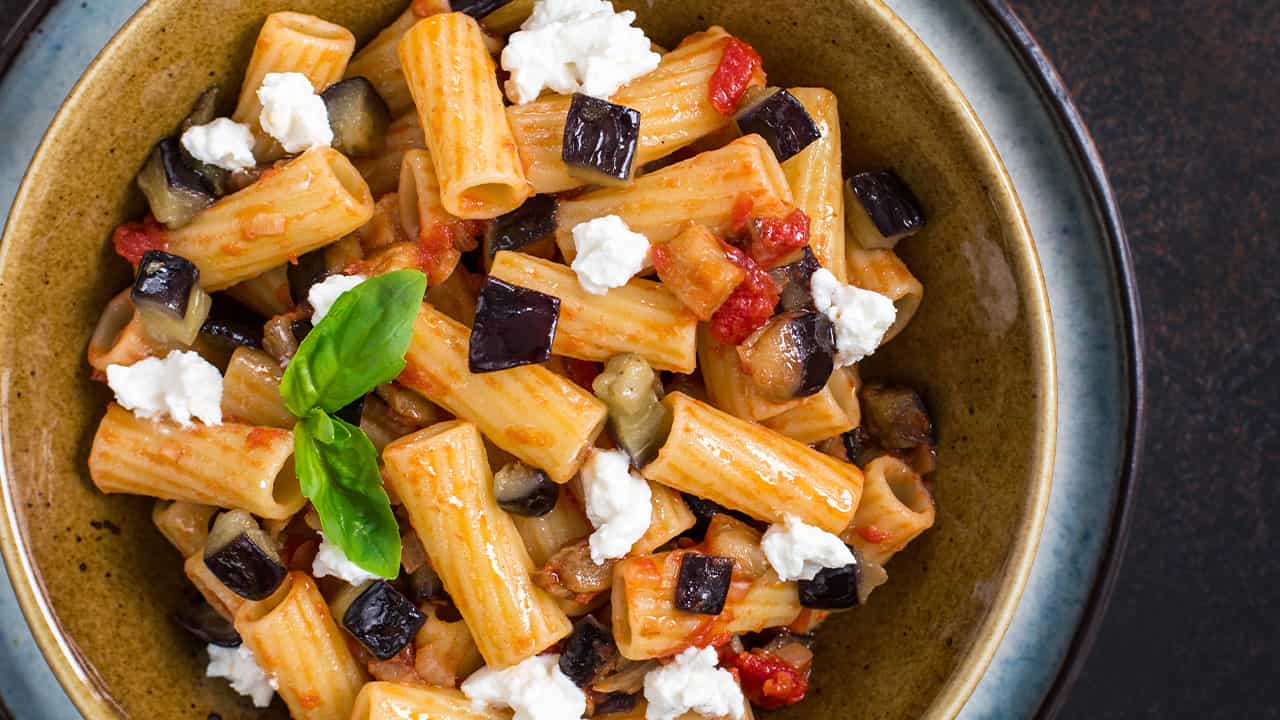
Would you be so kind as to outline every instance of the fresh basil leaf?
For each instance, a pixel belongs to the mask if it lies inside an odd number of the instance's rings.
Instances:
[[[369,572],[389,580],[400,574],[401,544],[399,528],[383,485],[377,462],[377,452],[369,439],[359,428],[314,409],[295,425],[295,465],[303,494],[311,501],[319,516],[326,539],[337,544],[352,562]]]
[[[304,417],[315,407],[334,413],[381,384],[394,380],[404,368],[404,357],[412,338],[413,326],[426,289],[427,277],[417,270],[400,270],[367,280],[341,296],[321,322],[309,333],[290,362],[281,383],[281,393],[289,410],[298,417]]]

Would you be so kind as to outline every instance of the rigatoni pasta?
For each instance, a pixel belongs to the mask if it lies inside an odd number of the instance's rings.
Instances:
[[[848,265],[848,277],[850,284],[878,293],[894,301],[896,315],[894,323],[886,333],[882,342],[888,342],[898,335],[911,321],[923,300],[924,291],[923,286],[892,249],[865,249],[851,242],[846,249]]]
[[[934,524],[936,515],[935,505],[919,474],[903,461],[891,456],[881,456],[866,466],[863,496],[850,526],[844,533],[846,540],[859,549],[866,560],[883,565],[894,555]]]
[[[846,282],[844,193],[843,186],[841,129],[836,96],[825,88],[793,88],[789,90],[813,118],[821,132],[821,137],[798,155],[787,160],[782,166],[793,194],[795,206],[807,214],[810,221],[810,246],[818,261],[841,281]]]
[[[259,350],[242,346],[235,350],[224,374],[222,407],[224,416],[250,425],[291,429],[297,420],[286,408],[279,389],[283,372],[274,358]]]
[[[762,421],[764,426],[802,443],[810,444],[848,432],[859,425],[861,416],[857,395],[856,369],[851,368],[834,371],[826,386],[818,393],[802,400],[791,409]]]
[[[479,709],[461,693],[455,690],[435,687],[414,687],[386,682],[375,682],[366,684],[357,699],[351,720],[509,720],[511,712]]]

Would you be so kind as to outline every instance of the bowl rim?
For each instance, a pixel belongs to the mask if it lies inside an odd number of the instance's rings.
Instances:
[[[901,47],[926,71],[914,74],[943,107],[950,119],[963,129],[964,142],[972,143],[978,172],[994,181],[990,192],[1003,228],[1011,234],[1016,245],[1027,248],[1030,262],[1019,278],[1024,288],[1031,335],[1029,353],[1037,380],[1035,404],[1041,427],[1035,447],[1025,510],[1004,565],[1002,581],[988,609],[943,685],[920,717],[924,720],[955,720],[988,667],[1012,619],[1031,572],[1049,503],[1057,429],[1057,377],[1053,327],[1047,288],[1038,254],[1018,193],[996,147],[971,104],[939,60],[907,24],[882,0],[841,0],[862,3],[872,10]],[[0,461],[0,546],[21,610],[46,661],[78,711],[90,720],[113,720],[127,715],[62,629],[28,551],[9,469],[12,465],[7,437],[8,396],[0,396],[0,440],[4,441]],[[161,0],[147,0],[100,50],[67,95],[44,134],[24,174],[0,239],[0,270],[14,218],[21,215],[32,191],[31,179],[42,173],[51,140],[60,132],[86,90],[104,70],[105,58],[115,53],[126,37],[155,11]]]

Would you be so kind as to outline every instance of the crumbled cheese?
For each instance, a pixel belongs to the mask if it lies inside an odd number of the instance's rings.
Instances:
[[[774,524],[765,533],[761,542],[762,551],[782,581],[811,580],[823,569],[841,567],[856,562],[853,554],[840,538],[819,528],[809,525],[792,515],[786,515],[782,525]]]
[[[316,556],[313,561],[312,572],[313,577],[318,578],[329,576],[336,577],[352,585],[359,585],[370,580],[376,580],[379,576],[368,572],[351,561],[340,546],[331,542],[320,532],[321,540]]]
[[[651,522],[652,506],[652,492],[646,480],[631,470],[629,456],[621,450],[594,450],[581,471],[586,513],[595,530],[588,539],[592,560],[597,564],[603,564],[606,560],[624,557],[630,549],[646,532]]]
[[[609,289],[623,286],[650,264],[649,255],[650,243],[644,235],[632,231],[622,219],[614,214],[576,225],[572,230],[576,254],[571,266],[577,275],[580,285],[589,293],[601,295],[607,293]]]
[[[892,300],[875,292],[840,283],[830,271],[824,268],[815,272],[811,279],[811,289],[816,309],[827,315],[834,325],[837,344],[836,367],[847,367],[874,353],[896,319],[896,309]]]
[[[559,655],[550,654],[531,657],[514,666],[501,670],[484,667],[472,674],[461,686],[461,690],[478,710],[484,711],[492,707],[507,707],[515,711],[512,720],[580,720],[586,712],[586,695],[559,668]]]
[[[212,678],[223,678],[229,680],[233,690],[240,694],[251,698],[255,707],[264,708],[269,706],[278,684],[276,680],[269,677],[259,665],[253,652],[244,644],[234,648],[230,648],[209,644],[207,648],[210,659],[206,671],[206,676]]]
[[[522,104],[534,101],[545,88],[561,94],[582,93],[606,100],[626,83],[657,68],[661,59],[642,29],[631,26],[637,17],[633,11],[615,12],[611,3],[603,0],[538,0],[529,18],[519,31],[512,34],[501,56],[502,67],[511,74],[506,86],[507,96],[515,103]]]
[[[233,172],[256,166],[256,161],[253,152],[255,141],[250,127],[227,118],[218,118],[207,124],[193,126],[183,133],[181,140],[182,145],[192,157],[201,162]]]
[[[106,370],[108,385],[114,391],[118,404],[144,418],[161,419],[167,416],[184,426],[191,426],[192,416],[209,425],[220,425],[222,421],[221,401],[223,386],[223,379],[218,369],[195,352],[174,350],[164,358],[150,357],[128,366],[110,364]]]
[[[745,716],[745,699],[738,683],[730,672],[717,667],[718,659],[716,649],[691,647],[676,655],[671,663],[647,673],[644,679],[644,695],[648,704],[645,715],[646,720],[672,720],[692,711],[704,717],[722,718],[727,716],[739,720]]]
[[[316,146],[330,146],[334,137],[325,103],[316,92],[309,79],[302,73],[266,73],[257,95],[262,106],[259,121],[263,131],[281,143],[287,153],[299,153]]]
[[[367,278],[362,275],[332,275],[319,282],[312,285],[308,292],[308,302],[312,307],[313,311],[312,320],[313,325],[318,325],[329,312],[340,296],[364,282]]]

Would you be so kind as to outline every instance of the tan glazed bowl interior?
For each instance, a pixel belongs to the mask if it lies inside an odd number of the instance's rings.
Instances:
[[[1050,317],[1034,247],[1008,177],[973,112],[929,51],[879,0],[632,0],[642,25],[659,44],[672,46],[687,33],[720,23],[761,51],[772,86],[823,85],[838,93],[843,124],[846,172],[892,166],[922,200],[930,226],[899,249],[927,290],[914,324],[879,353],[864,374],[923,387],[939,433],[938,524],[889,565],[891,580],[863,607],[832,619],[822,630],[810,699],[782,714],[794,718],[953,718],[983,672],[1005,630],[1030,569],[1048,498],[1056,409]],[[128,281],[128,268],[109,248],[111,228],[143,210],[132,181],[153,143],[176,128],[202,89],[215,82],[233,98],[262,20],[270,12],[288,9],[312,13],[349,27],[364,41],[403,10],[406,0],[152,0],[113,40],[72,93],[35,158],[14,206],[0,250],[0,428],[4,436],[2,549],[20,599],[49,662],[79,708],[88,718],[286,717],[281,702],[258,714],[222,682],[204,680],[204,649],[172,624],[169,615],[189,597],[178,556],[152,527],[149,498],[99,495],[89,480],[85,460],[109,391],[90,379],[84,351],[100,310]]]

